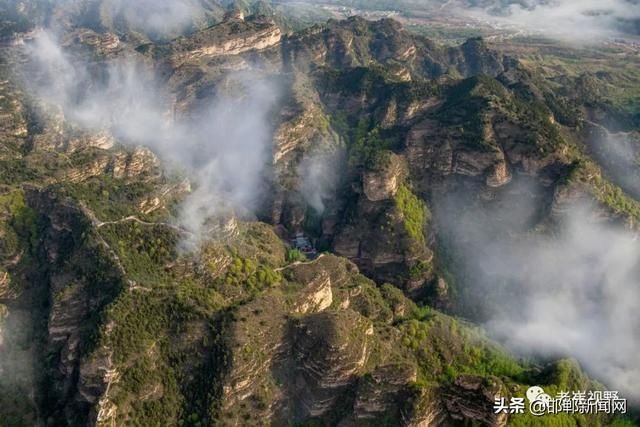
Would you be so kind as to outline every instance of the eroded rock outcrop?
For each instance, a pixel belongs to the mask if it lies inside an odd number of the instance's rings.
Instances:
[[[508,415],[503,413],[495,414],[493,407],[495,398],[500,396],[504,391],[504,385],[496,378],[486,378],[470,375],[461,375],[455,379],[454,383],[441,389],[424,389],[406,400],[402,418],[405,426],[413,427],[448,426],[460,423],[470,422],[489,427],[503,427],[507,425]]]
[[[118,153],[113,162],[112,168],[114,177],[119,179],[126,178],[137,178],[142,175],[146,175],[152,178],[159,176],[160,166],[160,162],[156,155],[148,149],[144,147],[137,147],[130,153]]]
[[[8,80],[0,78],[0,134],[3,139],[3,143],[0,147],[0,159],[10,158],[15,156],[18,150],[22,149],[28,134],[28,127],[26,107],[21,92],[17,86]],[[0,71],[5,71],[3,66],[0,64]],[[0,60],[4,62],[4,58],[0,55]]]
[[[272,366],[281,355],[286,353],[286,342],[285,337],[287,324],[286,319],[287,310],[281,297],[276,294],[269,294],[240,309],[237,315],[239,320],[232,324],[228,333],[231,358],[229,362],[229,372],[226,376],[223,387],[223,410],[229,411],[238,407],[249,405],[251,416],[257,419],[271,419],[283,399],[283,390],[276,384],[271,372]],[[269,401],[263,401],[265,391],[270,395]]]
[[[501,395],[503,387],[498,379],[485,378],[467,375],[462,375],[456,379],[453,385],[445,390],[442,394],[444,405],[451,419],[458,421],[469,420],[488,426],[497,427],[503,427],[507,425],[507,414],[501,413],[496,415],[493,409],[495,399]]]
[[[350,260],[331,255],[286,265],[284,246],[267,224],[249,226],[237,215],[212,217],[205,225],[212,245],[195,254],[176,251],[185,233],[161,210],[191,189],[187,180],[174,185],[163,180],[158,159],[147,149],[122,150],[108,132],[86,133],[68,127],[61,110],[43,111],[38,127],[28,123],[25,108],[9,93],[2,104],[0,131],[9,143],[0,147],[0,159],[13,161],[9,174],[47,186],[54,179],[38,175],[45,161],[55,160],[56,184],[78,200],[67,199],[49,190],[29,189],[28,207],[36,216],[21,218],[23,251],[7,251],[0,268],[0,347],[19,342],[5,334],[7,324],[38,327],[38,345],[13,355],[39,358],[45,388],[35,392],[47,398],[37,421],[59,425],[180,424],[250,425],[316,421],[331,425],[379,425],[389,420],[409,426],[447,426],[461,422],[503,427],[506,417],[493,414],[492,403],[503,387],[500,379],[455,374],[479,370],[474,356],[490,359],[496,355],[472,329],[432,309],[418,306],[405,295],[431,301],[436,308],[448,309],[454,296],[433,258],[434,235],[426,205],[461,181],[481,202],[498,199],[513,178],[525,175],[551,181],[564,173],[555,120],[546,110],[532,119],[517,101],[543,98],[538,92],[522,95],[511,76],[498,76],[517,65],[475,38],[458,47],[444,47],[405,31],[393,20],[370,22],[360,18],[334,21],[285,37],[270,19],[228,15],[223,23],[166,44],[153,44],[132,33],[121,37],[82,29],[68,34],[67,47],[92,56],[96,63],[125,53],[156,69],[171,95],[171,116],[188,119],[207,107],[217,95],[237,89],[229,83],[237,70],[277,79],[285,88],[274,126],[273,169],[267,171],[264,189],[274,189],[267,216],[283,233],[307,230],[325,246]],[[312,172],[314,161],[328,153],[332,185],[320,189],[306,185],[321,181]],[[14,277],[32,288],[19,303],[37,312],[37,325],[15,321],[28,318],[28,310],[15,309]],[[563,209],[575,187],[558,190],[550,203],[551,214]],[[34,268],[21,277],[25,256]],[[16,237],[0,229],[1,243]],[[20,176],[22,166],[31,166],[30,175]],[[359,268],[380,283],[376,284],[359,273]],[[14,125],[3,123],[15,113]],[[2,364],[3,374],[15,365]],[[8,86],[0,83],[2,97]]]
[[[97,326],[95,316],[112,300],[124,283],[122,272],[114,255],[91,231],[91,222],[84,214],[83,210],[70,201],[61,198],[52,192],[33,190],[27,193],[29,206],[37,212],[46,226],[41,230],[39,252],[43,259],[35,286],[46,288],[49,302],[46,342],[46,348],[54,363],[51,371],[46,374],[51,381],[51,390],[64,414],[56,414],[55,417],[69,417],[88,420],[90,407],[103,396],[107,386],[105,375],[111,368],[95,359],[89,360],[83,359],[89,344],[88,337],[95,333]]]
[[[281,41],[282,33],[278,26],[267,18],[254,18],[249,20],[239,19],[230,19],[220,24],[213,26],[187,38],[180,38],[171,44],[171,61],[173,66],[177,67],[186,62],[200,61],[222,55],[236,55],[253,50],[260,50],[277,45]]]
[[[420,263],[427,265],[432,261],[433,253],[426,244],[423,234],[426,223],[418,225],[417,235],[410,235],[407,231],[404,214],[398,207],[395,200],[389,201],[371,202],[365,197],[360,197],[357,207],[357,218],[368,218],[368,221],[360,221],[350,224],[343,225],[336,234],[333,243],[334,252],[348,258],[356,263],[361,269],[380,283],[388,282],[393,283],[400,287],[407,287],[410,281],[409,270],[410,266]],[[425,277],[420,273],[412,279],[421,279],[419,286],[424,283]],[[420,221],[426,221],[423,217]]]
[[[363,191],[368,200],[374,202],[390,199],[394,197],[403,178],[406,172],[403,158],[393,153],[389,153],[385,160],[385,164],[379,167],[379,170],[368,170],[363,173]]]
[[[293,355],[296,368],[294,387],[297,397],[295,412],[298,417],[303,418],[322,416],[330,410],[349,385],[353,383],[364,367],[368,356],[368,336],[373,335],[373,327],[369,320],[350,310],[325,312],[311,315],[295,323]]]
[[[353,423],[364,420],[389,419],[400,419],[400,410],[411,393],[410,385],[416,381],[417,372],[415,366],[398,364],[382,366],[360,379],[354,404]],[[350,421],[345,421],[343,425],[348,426]]]
[[[306,314],[323,311],[331,306],[333,302],[333,294],[331,284],[331,277],[327,272],[321,271],[319,275],[314,279],[303,289],[302,294],[299,298],[295,306],[294,311],[297,314]]]
[[[66,35],[64,43],[67,46],[71,46],[84,45],[102,55],[114,55],[121,47],[120,38],[115,34],[110,32],[102,33],[98,33],[89,29],[84,28]]]

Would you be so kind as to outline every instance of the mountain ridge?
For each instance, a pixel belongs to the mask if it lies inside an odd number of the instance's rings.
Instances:
[[[581,197],[596,203],[601,217],[635,232],[640,215],[639,203],[619,187],[579,138],[593,110],[601,109],[607,123],[606,101],[573,95],[569,83],[564,94],[517,59],[492,50],[477,37],[457,47],[446,47],[407,32],[392,20],[370,22],[356,16],[284,36],[275,21],[265,18],[244,18],[235,14],[216,26],[171,41],[155,42],[79,28],[66,34],[64,52],[80,62],[90,57],[87,87],[109,87],[111,61],[134,57],[168,91],[159,108],[171,122],[195,124],[207,102],[222,96],[249,100],[253,93],[231,78],[246,72],[255,80],[279,81],[285,89],[267,116],[273,123],[259,189],[262,197],[256,211],[226,209],[194,231],[177,221],[181,204],[205,185],[186,171],[171,171],[161,144],[143,149],[115,124],[100,131],[74,123],[64,106],[46,107],[12,83],[2,84],[3,104],[11,113],[3,133],[0,209],[3,244],[0,263],[3,346],[2,372],[16,372],[0,389],[1,408],[15,424],[75,425],[150,424],[212,425],[318,423],[329,425],[451,425],[475,422],[485,425],[525,425],[533,419],[493,413],[494,398],[523,395],[529,385],[542,385],[549,391],[601,389],[574,361],[545,358],[535,363],[517,358],[457,314],[478,322],[500,306],[500,297],[474,289],[455,255],[459,237],[443,223],[450,218],[463,225],[475,206],[496,208],[496,236],[547,232],[560,224],[557,215]],[[303,261],[286,240],[298,232],[312,237],[318,250],[334,252]],[[606,416],[558,415],[549,422],[612,423]],[[521,205],[533,207],[513,224],[499,215]],[[19,46],[2,46],[3,66],[11,62]],[[193,233],[205,236],[196,248],[180,246]],[[467,196],[459,206],[442,198],[458,191]],[[520,183],[531,179],[539,193]],[[306,177],[320,158],[319,172]],[[24,402],[14,406],[16,389]],[[473,307],[477,301],[486,299],[489,305]]]

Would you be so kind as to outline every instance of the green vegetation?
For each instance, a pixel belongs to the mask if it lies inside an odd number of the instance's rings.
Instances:
[[[383,168],[388,159],[388,151],[394,146],[395,142],[393,139],[386,139],[382,138],[379,129],[370,130],[370,123],[368,118],[361,118],[354,132],[351,145],[349,147],[349,157],[351,165],[362,165],[368,169],[375,170]]]
[[[583,154],[577,154],[577,158],[571,166],[571,170],[566,179],[566,184],[585,183],[595,199],[612,210],[616,214],[629,217],[637,223],[640,222],[640,203],[628,195],[619,187],[604,177],[600,167]]]
[[[556,396],[560,392],[582,391],[589,390],[602,390],[603,386],[595,382],[590,380],[574,360],[563,359],[556,362],[546,369],[538,378],[532,379],[533,383],[542,385],[546,393],[552,396]],[[526,411],[525,414],[521,414],[510,419],[510,425],[521,426],[538,426],[542,427],[569,426],[580,426],[587,425],[602,426],[609,425],[613,422],[608,415],[594,416],[589,416],[582,414],[571,414],[565,413],[549,415],[542,417],[537,417]]]
[[[113,361],[122,377],[112,389],[111,398],[121,410],[121,415],[130,425],[150,425],[177,424],[182,420],[188,424],[195,417],[206,421],[209,395],[213,390],[204,388],[205,380],[215,371],[201,364],[208,359],[203,355],[217,345],[217,339],[210,326],[215,323],[226,303],[221,294],[213,287],[204,285],[198,276],[193,277],[180,270],[165,268],[168,264],[175,261],[178,256],[175,251],[178,237],[174,230],[160,225],[155,226],[129,221],[103,227],[98,231],[116,252],[130,280],[129,289],[120,293],[106,308],[101,315],[101,326],[97,342],[113,350]],[[151,399],[138,399],[132,397],[150,395]],[[187,398],[197,395],[198,399]]]
[[[286,260],[288,263],[301,262],[306,261],[307,259],[305,255],[300,250],[296,249],[289,249],[287,252],[286,256]]]
[[[416,197],[406,185],[401,185],[399,188],[395,197],[395,203],[396,207],[402,216],[404,226],[407,233],[414,241],[421,243],[425,243],[425,227],[429,218],[429,213],[423,202],[417,196]]]
[[[631,216],[636,222],[640,222],[640,203],[626,194],[622,189],[601,176],[599,176],[594,179],[593,184],[594,195],[596,199],[612,209],[615,213],[627,215]]]
[[[365,67],[357,67],[343,71],[328,69],[323,70],[319,83],[323,91],[329,91],[343,97],[355,97],[369,100],[373,104],[364,110],[353,109],[352,105],[348,108],[333,110],[331,117],[331,124],[334,130],[348,141],[349,160],[350,166],[378,169],[384,166],[387,153],[399,148],[404,130],[399,128],[383,129],[374,117],[379,110],[386,109],[395,104],[396,108],[401,109],[407,108],[413,102],[421,102],[441,94],[442,86],[434,81],[427,80],[408,82],[401,82],[385,67],[372,63]]]
[[[615,420],[611,423],[611,427],[637,427],[637,422],[636,424],[633,420],[626,418],[620,418]]]
[[[52,407],[43,412],[47,423],[56,424],[76,408],[72,390],[57,390],[95,368],[102,375],[108,358],[119,377],[110,388],[109,398],[117,407],[117,423],[138,426],[172,425],[199,426],[219,424],[221,415],[252,425],[262,421],[254,409],[269,411],[277,390],[289,393],[288,380],[296,380],[295,358],[300,342],[290,343],[291,328],[319,314],[303,312],[301,298],[327,300],[327,295],[305,295],[316,278],[330,276],[331,300],[321,315],[330,320],[316,329],[311,346],[326,342],[339,348],[366,341],[363,372],[340,398],[329,416],[303,425],[335,425],[351,413],[354,389],[368,382],[374,369],[402,363],[417,371],[416,390],[447,388],[463,373],[502,383],[509,390],[522,390],[528,384],[543,384],[546,391],[598,388],[573,361],[562,360],[543,370],[513,356],[467,322],[410,301],[398,287],[377,284],[360,274],[351,262],[329,254],[308,264],[302,251],[287,248],[267,223],[229,221],[230,237],[207,242],[194,253],[177,249],[187,233],[169,224],[169,205],[149,214],[141,213],[149,196],[160,194],[168,180],[147,175],[131,180],[113,178],[105,165],[82,174],[89,166],[109,164],[113,151],[90,149],[65,152],[38,148],[34,137],[34,148],[17,140],[8,142],[7,156],[0,159],[0,248],[1,274],[5,273],[4,261],[18,253],[25,253],[18,265],[5,268],[21,280],[28,278],[41,295],[22,295],[19,304],[33,304],[36,337],[22,343],[44,360],[41,370],[46,389],[39,391]],[[617,213],[640,221],[640,204],[606,179],[599,167],[577,148],[566,144],[560,132],[573,132],[552,122],[554,117],[562,126],[578,127],[584,110],[608,118],[622,118],[621,128],[638,122],[637,85],[640,74],[631,68],[610,73],[592,73],[568,62],[558,74],[550,71],[555,65],[541,59],[544,78],[520,67],[497,78],[482,76],[462,79],[463,69],[437,58],[459,52],[415,39],[416,56],[431,48],[427,55],[406,62],[393,58],[405,44],[407,33],[396,30],[392,22],[369,23],[362,19],[350,19],[347,25],[329,22],[320,40],[345,49],[350,65],[344,69],[316,68],[310,73],[317,88],[305,83],[313,101],[323,99],[309,125],[324,138],[336,131],[346,142],[349,158],[348,176],[387,167],[392,153],[409,152],[404,144],[414,125],[433,122],[434,137],[473,153],[511,152],[494,137],[499,123],[515,131],[509,142],[519,146],[512,151],[526,163],[528,154],[557,155],[574,166],[566,184],[587,183],[594,197]],[[443,248],[432,264],[425,248],[431,213],[409,184],[401,184],[393,200],[380,202],[380,211],[347,225],[382,231],[385,237],[373,245],[395,245],[400,238],[405,262],[383,280],[421,280],[444,276],[455,292],[455,282],[437,261],[448,256]],[[72,336],[80,349],[71,369],[84,369],[64,379],[59,365],[75,350],[49,341],[47,326],[54,309],[71,319]],[[290,16],[280,16],[281,6],[242,1],[239,6],[275,17],[284,29],[305,27],[317,20],[316,9],[296,4]],[[27,205],[20,183],[44,186],[65,214],[49,218],[66,224],[47,224],[49,212],[36,212]],[[14,398],[0,382],[0,409],[8,408],[0,425],[34,425],[35,420],[14,415],[34,413],[27,399]],[[543,418],[514,417],[511,425],[599,425],[587,417],[563,415]],[[223,384],[241,388],[244,379],[231,376],[244,369],[249,370],[247,387],[260,388],[228,408],[220,409]],[[365,7],[407,8],[407,2],[361,0],[350,3]],[[0,328],[13,319],[10,298],[0,304]],[[137,50],[156,58],[170,48],[143,44]],[[308,214],[305,225],[321,234],[322,216]],[[185,93],[200,96],[200,72],[194,74]],[[287,378],[276,377],[279,357],[286,358]],[[288,49],[312,36],[286,38]],[[371,423],[393,425],[393,417],[386,416]],[[349,209],[359,194],[347,191]],[[305,143],[294,154],[304,158]],[[613,425],[633,425],[622,418]],[[9,106],[8,98],[2,98],[0,108]],[[88,378],[88,393],[96,378]],[[401,81],[409,72],[413,81]],[[328,122],[324,111],[332,111]]]
[[[426,277],[432,272],[433,268],[433,264],[423,261],[419,261],[412,266],[411,266],[409,271],[409,275],[412,280],[420,279]]]
[[[162,225],[157,226],[141,224],[135,221],[127,221],[119,223],[106,225],[100,229],[100,233],[110,243],[111,248],[115,250],[125,269],[130,278],[143,286],[154,286],[168,283],[171,279],[165,272],[163,266],[175,257],[176,245],[180,237],[174,230]]]
[[[556,151],[563,142],[557,126],[551,122],[552,113],[545,103],[529,85],[522,83],[506,87],[497,79],[487,76],[478,76],[455,82],[448,89],[444,103],[433,115],[441,123],[447,125],[453,131],[460,134],[463,143],[473,150],[496,150],[495,141],[488,139],[485,130],[491,127],[498,118],[509,121],[526,130],[526,140],[519,141],[530,153],[547,155]]]
[[[487,76],[480,76],[463,80],[455,83],[449,87],[445,95],[445,101],[442,106],[433,113],[436,119],[443,125],[455,130],[459,134],[463,144],[477,150],[490,150],[494,148],[491,141],[485,141],[483,132],[487,120],[487,116],[492,109],[500,105],[507,97],[507,90],[496,80]]]
[[[236,255],[243,258],[250,258],[260,264],[274,268],[281,266],[285,260],[286,254],[285,246],[269,224],[254,222],[247,223],[243,222],[238,225],[238,229],[239,233],[227,247]]]
[[[14,189],[5,194],[0,195],[0,218],[4,217],[8,219],[6,225],[0,221],[0,231],[3,237],[0,241],[0,256],[8,257],[15,255],[22,243],[26,246],[23,247],[29,251],[36,249],[38,242],[38,217],[36,212],[28,207],[26,204],[24,191],[20,189]]]
[[[468,353],[469,359],[466,366],[461,367],[463,373],[469,373],[484,376],[505,376],[516,380],[525,378],[526,368],[516,360],[514,355],[508,354],[506,350],[487,344],[485,346],[470,348]]]
[[[465,326],[459,324],[457,320],[436,314],[423,321],[411,319],[402,325],[403,337],[402,341],[403,345],[412,350],[415,354],[419,368],[419,380],[426,384],[433,381],[450,382],[454,380],[461,374],[470,374],[482,376],[503,376],[508,377],[515,381],[525,380],[526,366],[517,361],[504,350],[491,343],[481,335]]]
[[[0,196],[0,216],[15,220],[16,216],[24,207],[24,195],[22,191],[16,190]],[[2,237],[0,241],[0,256],[7,257],[15,254],[19,246],[19,237],[14,228],[10,226],[12,224],[4,222],[0,224],[0,230]]]
[[[32,170],[24,159],[0,159],[0,184],[10,185],[21,182],[28,182],[35,179],[39,176],[36,171]]]
[[[225,285],[242,286],[252,292],[256,292],[273,286],[282,280],[281,274],[268,267],[256,264],[256,262],[250,259],[244,259],[236,256],[230,264],[225,275],[221,280]]]
[[[563,142],[559,129],[551,120],[552,112],[542,99],[537,99],[536,95],[527,87],[521,86],[517,86],[514,90],[515,96],[512,101],[512,105],[511,109],[516,115],[516,122],[531,130],[531,135],[528,142],[532,146],[539,150],[542,154],[547,155],[555,152],[558,148],[562,146]],[[564,116],[569,116],[565,111]]]
[[[153,193],[154,184],[143,180],[137,180],[129,182],[106,176],[94,177],[82,183],[65,183],[59,187],[60,191],[69,196],[86,204],[96,215],[102,221],[117,220],[130,215],[140,215],[139,209],[135,206],[135,202],[144,199]],[[150,219],[142,215],[146,219]]]
[[[435,383],[450,383],[462,374],[471,374],[486,377],[496,376],[506,378],[515,383],[527,382],[531,367],[525,362],[518,360],[504,349],[489,340],[480,329],[475,329],[468,323],[443,314],[427,306],[420,307],[405,297],[401,291],[391,285],[383,285],[380,290],[383,303],[392,307],[403,307],[404,316],[397,318],[395,324],[401,333],[400,342],[404,350],[410,353],[418,369],[418,385],[423,388]]]
[[[212,278],[205,270],[192,271],[191,266],[193,254],[177,254],[178,241],[182,238],[177,230],[164,224],[141,223],[133,219],[103,225],[95,231],[114,251],[123,268],[128,284],[99,314],[100,328],[94,342],[113,350],[113,361],[122,377],[112,389],[111,398],[118,406],[121,419],[132,425],[163,425],[167,423],[187,425],[208,425],[216,415],[215,404],[219,392],[213,379],[223,368],[225,362],[218,322],[236,304],[253,298],[263,290],[279,283],[283,279],[270,265],[280,265],[284,259],[283,245],[268,225],[255,223],[240,224],[237,237],[227,246],[213,245],[202,248],[202,263],[212,272],[220,273]],[[118,271],[114,266],[102,266],[103,271]],[[222,359],[210,358],[211,354],[219,355]],[[88,358],[99,356],[90,351]],[[147,399],[135,398],[141,396],[151,396]],[[229,258],[231,262],[227,265],[224,260]]]
[[[550,90],[556,92],[569,103],[568,108],[573,109],[579,106],[585,107],[613,128],[637,128],[640,124],[640,93],[639,89],[640,75],[640,65],[636,56],[629,54],[628,47],[618,46],[599,46],[579,47],[563,45],[550,40],[527,39],[513,40],[506,49],[517,54],[527,68],[534,70],[548,83]]]
[[[217,344],[216,338],[207,325],[213,321],[224,304],[223,298],[214,290],[192,281],[184,280],[175,286],[150,289],[140,289],[123,293],[112,302],[104,314],[104,325],[113,325],[102,329],[100,343],[114,350],[114,361],[122,377],[112,389],[111,400],[121,408],[120,417],[132,425],[159,425],[169,422],[174,424],[198,414],[199,418],[206,419],[207,397],[213,390],[204,387],[199,381],[209,377],[215,371],[200,365],[207,358],[203,355]],[[148,396],[152,398],[140,400],[135,396]],[[198,381],[191,379],[195,372]],[[193,329],[192,325],[204,325]],[[187,399],[193,395],[198,399]]]

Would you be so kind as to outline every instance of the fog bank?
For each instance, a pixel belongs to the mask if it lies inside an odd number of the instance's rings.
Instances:
[[[179,224],[198,235],[205,232],[207,219],[225,210],[252,210],[259,200],[264,166],[271,161],[272,114],[281,94],[279,84],[260,73],[239,72],[223,77],[223,85],[228,90],[206,100],[206,104],[187,114],[173,116],[172,95],[159,82],[153,70],[134,57],[124,57],[111,60],[96,72],[95,65],[65,53],[53,35],[42,31],[27,49],[37,77],[30,82],[30,90],[39,98],[62,109],[68,122],[91,131],[108,131],[126,144],[147,146],[174,169],[186,171],[195,184],[195,190],[183,204]]]

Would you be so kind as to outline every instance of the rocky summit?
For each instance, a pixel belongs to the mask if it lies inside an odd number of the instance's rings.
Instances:
[[[522,35],[473,33],[471,20],[443,30],[435,8],[428,17],[409,1],[373,9],[361,2],[171,1],[0,1],[0,426],[529,426],[637,426],[637,319],[628,308],[637,306],[637,260],[621,262],[632,255],[637,238],[640,207],[637,157],[640,150],[640,61],[634,41],[618,39],[593,48]],[[530,386],[542,386],[547,393],[620,389],[630,405],[625,413],[562,413],[545,416],[495,410],[495,401],[524,398]],[[560,314],[571,334],[535,321]],[[582,225],[571,228],[577,211]],[[577,316],[585,306],[589,320]]]

